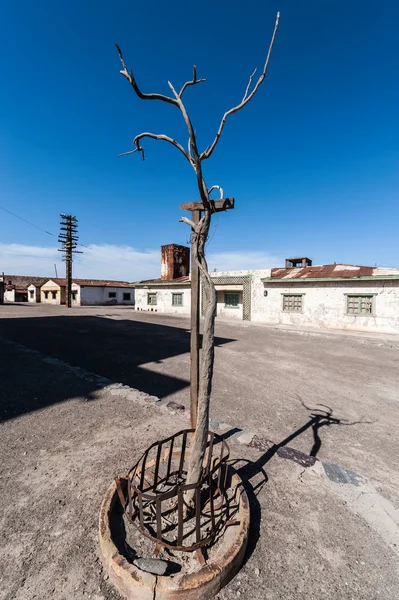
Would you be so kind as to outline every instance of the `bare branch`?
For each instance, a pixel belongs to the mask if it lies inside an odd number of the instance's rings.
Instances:
[[[250,76],[248,84],[242,101],[243,102],[246,100],[248,93],[252,83],[252,80],[257,70],[257,68],[255,68],[253,72]]]
[[[181,222],[185,223],[194,229],[195,229],[195,223],[189,219],[185,217],[181,217],[179,220],[179,222]]]
[[[137,147],[136,149],[122,153],[118,154],[117,156],[118,158],[124,156],[132,154],[139,151],[142,153],[142,160],[145,160],[144,149],[141,147]]]
[[[276,17],[276,21],[268,52],[262,72],[251,93],[248,96],[249,89],[252,82],[252,79],[255,72],[251,75],[243,99],[240,104],[232,108],[224,114],[214,140],[210,147],[200,154],[200,160],[204,160],[209,158],[213,152],[222,134],[228,116],[237,112],[247,104],[253,97],[266,76],[267,71],[279,23],[280,13],[278,12]]]
[[[129,72],[127,67],[123,58],[122,52],[119,46],[115,44],[123,68],[120,72],[129,82],[133,88],[139,98],[146,100],[158,100],[166,102],[177,106],[177,101],[172,98],[162,94],[152,93],[147,94],[142,92],[139,87],[136,81],[132,71]]]
[[[133,143],[136,147],[136,150],[129,152],[123,154],[135,153],[138,150],[142,151],[144,158],[144,149],[140,147],[140,140],[144,138],[149,138],[157,140],[165,141],[171,144],[180,150],[180,151],[191,164],[191,159],[179,142],[168,136],[163,134],[156,134],[148,132],[144,132],[134,137]]]
[[[205,81],[207,80],[203,78],[201,79],[197,79],[197,76],[196,67],[194,64],[193,69],[193,79],[190,81],[188,81],[184,84],[179,93],[179,97],[181,98],[185,90],[188,86],[194,85]]]
[[[210,195],[210,194],[214,189],[218,189],[220,193],[220,199],[222,200],[224,198],[224,194],[223,189],[222,187],[218,185],[213,185],[208,191],[208,195]]]

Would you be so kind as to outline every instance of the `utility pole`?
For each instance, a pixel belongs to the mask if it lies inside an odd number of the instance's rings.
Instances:
[[[193,243],[192,241],[191,258],[191,318],[190,357],[190,408],[191,428],[195,429],[197,421],[198,401],[199,375],[199,349],[200,327],[200,282],[199,269],[193,258]],[[204,208],[201,202],[193,202],[179,205],[181,210],[191,211],[191,219],[194,224],[198,223]],[[221,212],[234,208],[234,198],[219,199],[212,202],[214,212]]]
[[[61,222],[61,230],[58,241],[61,243],[61,247],[60,251],[64,253],[63,261],[66,261],[66,307],[71,309],[72,303],[72,270],[73,254],[82,253],[76,249],[78,240],[77,231],[77,220],[76,216],[61,214],[62,221]]]

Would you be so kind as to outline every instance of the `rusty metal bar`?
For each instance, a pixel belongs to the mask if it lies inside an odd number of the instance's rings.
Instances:
[[[180,546],[182,545],[183,537],[183,523],[184,519],[183,508],[183,493],[181,489],[182,488],[179,488],[178,493],[178,528],[177,541],[177,545]]]
[[[179,468],[179,476],[181,477],[183,471],[185,454],[187,439],[187,434],[186,430],[183,434],[182,446],[181,451],[180,461]]]
[[[196,510],[196,543],[199,543],[201,539],[201,532],[200,528],[201,524],[201,488],[199,485],[196,489],[195,512]]]
[[[139,513],[140,527],[143,531],[144,527],[144,522],[143,507],[143,503],[142,494],[139,492],[137,492],[138,496],[139,504]]]
[[[155,493],[157,487],[158,481],[159,466],[161,453],[162,447],[162,442],[161,440],[158,444],[157,454],[156,459],[154,475],[154,484],[153,488]]]
[[[153,444],[144,452],[141,458],[128,473],[128,503],[125,502],[125,511],[131,523],[139,529],[143,535],[159,546],[181,551],[194,551],[210,543],[221,526],[225,526],[228,516],[229,508],[226,501],[225,487],[229,452],[228,445],[219,435],[209,432],[207,446],[208,454],[198,482],[191,484],[185,483],[186,472],[185,465],[189,436],[193,430],[188,428]],[[184,514],[184,493],[189,490],[194,490],[195,509],[193,513]],[[194,533],[195,543],[190,545],[184,545],[184,527],[186,520],[189,528]],[[165,492],[158,492],[157,487],[161,483],[166,483]],[[167,518],[169,523],[163,532],[163,517]],[[173,464],[173,453],[174,447],[177,458],[178,464]],[[164,533],[173,531],[173,537],[166,539]],[[205,505],[204,522],[201,524],[202,510]],[[149,453],[157,446],[153,459]],[[153,483],[149,488],[147,482],[150,478]],[[164,450],[167,443],[169,448]],[[207,507],[209,501],[209,511]]]
[[[156,502],[156,514],[157,534],[157,539],[160,540],[162,539],[162,531],[161,510],[161,501],[162,503],[161,497],[157,497]]]
[[[209,497],[210,503],[210,510],[211,516],[212,530],[216,529],[215,528],[215,511],[214,507],[213,488],[213,483],[212,476],[213,475],[209,474],[209,482],[208,482],[210,493],[210,499]]]
[[[171,439],[169,455],[168,460],[167,471],[166,475],[166,479],[168,479],[170,475],[171,466],[173,453],[174,442],[174,438],[172,437]]]

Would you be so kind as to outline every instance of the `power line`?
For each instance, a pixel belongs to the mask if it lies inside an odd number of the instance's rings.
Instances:
[[[1,209],[15,217],[24,222],[34,227],[39,230],[40,230],[49,235],[52,236],[56,237],[57,236],[53,233],[48,231],[20,216],[16,214],[2,206],[0,206],[0,210]]]
[[[48,231],[24,218],[9,210],[2,206],[0,206],[0,210],[1,209],[18,219],[47,234],[51,236],[57,237],[57,235],[53,233]],[[109,257],[109,255],[105,253],[90,246],[80,243],[78,245],[88,249],[99,254]],[[125,257],[114,256],[115,259],[120,260],[124,260],[131,263],[132,261]]]

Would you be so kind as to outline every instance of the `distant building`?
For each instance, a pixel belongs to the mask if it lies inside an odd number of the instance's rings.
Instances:
[[[314,266],[308,257],[286,259],[284,268],[245,271],[211,272],[217,294],[217,316],[275,324],[279,324],[399,333],[399,269],[389,269],[343,264]],[[188,271],[188,247],[171,245],[162,247],[162,278],[136,282],[131,286],[135,289],[136,309],[140,311],[160,312],[174,314],[190,314],[191,298],[191,283]],[[176,271],[175,258],[184,256],[184,273]]]
[[[4,275],[4,302],[25,302],[32,301],[31,296],[28,290],[29,287],[32,283],[36,289],[40,289],[40,286],[48,280],[48,277],[27,276],[11,275]]]
[[[74,279],[72,285],[72,306],[117,304],[126,305],[134,305],[135,297],[135,293],[132,285],[127,282],[104,280]],[[40,288],[40,301],[44,304],[52,304],[56,305],[65,304],[66,300],[66,279],[59,278],[55,278],[46,281]]]

